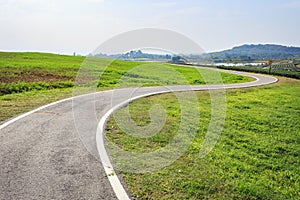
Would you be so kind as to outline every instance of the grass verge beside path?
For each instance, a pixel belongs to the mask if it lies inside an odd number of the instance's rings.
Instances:
[[[79,70],[86,57],[59,55],[47,53],[0,52],[0,123],[12,117],[31,110],[45,104],[72,96],[72,92],[75,80]],[[190,84],[205,84],[204,80],[196,69],[188,67],[172,66],[167,64],[155,63],[131,62],[116,60],[106,67],[105,65],[111,61],[110,59],[89,58],[88,63],[95,73],[103,73],[95,86],[97,90],[102,90],[113,89],[119,82],[120,78],[124,79],[127,85],[122,86],[135,86],[139,85],[144,86],[165,85]],[[252,78],[229,74],[225,73],[221,73],[224,83],[236,83],[252,81]],[[184,78],[177,79],[169,73],[168,67],[172,70],[180,73]],[[216,73],[209,70],[201,70],[201,73],[209,76]],[[162,67],[167,65],[167,68]]]
[[[51,90],[33,91],[15,94],[11,94],[2,96],[0,96],[0,103],[1,107],[0,114],[0,124],[7,120],[16,116],[34,109],[47,104],[53,102],[67,98],[72,96],[73,89],[71,88],[67,88],[65,89],[55,89]]]
[[[281,78],[279,83],[273,85],[256,88],[227,90],[227,114],[224,129],[214,149],[203,159],[199,159],[199,153],[210,118],[210,100],[208,92],[197,92],[201,114],[199,130],[194,142],[186,153],[179,159],[171,165],[153,174],[145,174],[123,173],[126,182],[133,194],[139,199],[297,199],[300,195],[300,102],[300,81],[291,79]],[[164,94],[137,100],[129,105],[132,117],[140,127],[146,125],[151,121],[149,117],[149,110],[153,104],[160,104],[166,109],[167,117],[165,127],[158,134],[151,138],[143,139],[134,138],[120,130],[112,117],[107,126],[106,137],[127,151],[142,152],[150,152],[167,144],[172,138],[176,132],[176,128],[180,119],[180,108],[173,94]]]

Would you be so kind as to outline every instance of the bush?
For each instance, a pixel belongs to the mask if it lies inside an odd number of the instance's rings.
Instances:
[[[253,68],[238,66],[219,66],[216,68],[224,69],[240,71],[252,72],[257,73],[267,74],[281,76],[298,79],[300,79],[300,72],[295,71],[291,71],[275,70],[271,70],[270,73],[268,69],[258,68]]]

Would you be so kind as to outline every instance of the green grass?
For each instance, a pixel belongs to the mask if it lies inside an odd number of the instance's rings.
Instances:
[[[85,57],[79,57],[59,55],[52,54],[46,53],[20,53],[0,52],[0,95],[2,95],[14,93],[18,93],[35,90],[46,90],[60,88],[66,88],[74,86],[74,82],[77,72],[81,65]]]
[[[298,199],[300,195],[300,123],[300,81],[289,79],[281,79],[281,82],[273,85],[257,88],[231,90],[227,91],[227,114],[223,131],[214,149],[204,158],[200,159],[199,154],[211,115],[209,92],[197,92],[201,114],[199,130],[193,143],[187,152],[172,164],[154,173],[137,174],[135,173],[123,172],[124,179],[132,192],[138,199]],[[149,110],[153,104],[160,104],[165,108],[167,115],[166,123],[163,129],[155,136],[145,139],[131,137],[119,128],[112,116],[107,126],[106,137],[124,150],[136,152],[151,152],[166,145],[175,136],[180,118],[180,108],[174,94],[165,94],[137,100],[129,105],[132,118],[140,126],[144,126],[150,123]],[[122,108],[119,113],[125,112]]]
[[[46,104],[70,97],[72,96],[73,89],[71,88],[64,88],[60,89],[46,90],[37,91],[37,90],[26,92],[21,93],[11,94],[0,96],[0,103],[1,107],[0,114],[0,123],[9,119],[13,117],[29,111]]]
[[[80,57],[60,55],[45,53],[16,53],[0,52],[0,95],[25,92],[35,90],[46,90],[60,88],[69,88],[74,86],[76,77],[81,66],[93,73],[94,79],[98,83],[94,86],[103,89],[113,88],[119,81],[121,77],[127,78],[126,81],[127,86],[134,85],[142,85],[146,86],[155,85],[195,84],[203,84],[205,82],[197,70],[192,68],[187,68],[175,66],[152,63],[130,62],[106,59],[92,58],[85,59],[85,57]],[[224,83],[228,83],[245,82],[253,79],[250,78],[222,73]],[[183,78],[179,79],[169,74],[175,71],[182,74]],[[209,75],[215,73],[201,70],[201,73]],[[81,75],[85,75],[83,72]]]
[[[72,96],[72,92],[79,69],[83,66],[83,73],[78,77],[83,77],[83,81],[90,75],[84,76],[85,69],[88,68],[93,74],[96,82],[94,90],[103,90],[112,89],[116,87],[145,86],[183,84],[205,84],[204,80],[196,69],[155,63],[131,62],[121,61],[117,60],[113,61],[109,59],[90,58],[86,60],[82,57],[59,55],[47,53],[32,53],[10,52],[0,52],[0,103],[1,107],[0,114],[0,123],[12,117],[35,108],[44,104]],[[252,78],[222,73],[221,74],[224,83],[234,83],[252,81]],[[213,77],[217,74],[211,71],[201,70],[201,74],[209,77]],[[214,79],[209,81],[214,84]]]

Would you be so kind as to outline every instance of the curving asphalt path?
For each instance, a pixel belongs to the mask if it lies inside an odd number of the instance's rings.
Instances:
[[[20,116],[0,125],[0,200],[15,199],[129,199],[130,193],[123,182],[122,178],[115,175],[108,176],[113,170],[103,144],[103,140],[102,131],[106,121],[110,114],[120,107],[125,105],[129,102],[128,93],[130,95],[131,100],[150,95],[173,91],[200,90],[242,88],[259,86],[274,83],[277,79],[270,76],[240,72],[229,72],[231,73],[254,77],[256,81],[245,83],[221,85],[189,86],[150,87],[137,89],[131,88],[100,92],[67,99],[47,105]],[[84,113],[86,109],[89,109],[91,104],[95,105],[95,120],[91,120]],[[78,127],[78,121],[82,120],[85,122]],[[72,108],[76,108],[76,113]],[[97,133],[97,143],[95,138]]]

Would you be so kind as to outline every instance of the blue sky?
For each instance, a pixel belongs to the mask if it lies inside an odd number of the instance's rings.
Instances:
[[[92,51],[103,42],[118,34],[128,31],[141,28],[156,28],[172,30],[183,34],[199,44],[207,52],[221,50],[245,43],[273,43],[291,46],[300,46],[300,28],[299,24],[300,0],[253,0],[249,1],[239,0],[211,0],[207,1],[197,0],[178,1],[174,0],[164,1],[160,0],[145,1],[141,0],[36,0],[0,0],[0,21],[1,25],[0,38],[0,51],[38,51],[71,54],[75,51],[81,54],[86,54]]]

